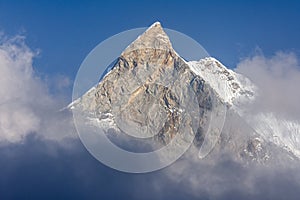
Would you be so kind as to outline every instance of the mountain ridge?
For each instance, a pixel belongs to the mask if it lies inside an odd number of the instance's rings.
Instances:
[[[196,61],[186,61],[178,55],[172,46],[171,42],[158,21],[156,22],[126,48],[121,54],[113,68],[106,74],[100,82],[81,97],[70,104],[69,108],[74,109],[79,107],[84,110],[97,113],[89,119],[95,125],[107,130],[112,128],[119,132],[130,132],[135,136],[142,136],[141,132],[145,133],[144,137],[153,136],[163,143],[169,143],[179,130],[179,126],[184,126],[198,138],[197,144],[202,145],[204,138],[214,141],[214,137],[208,138],[203,129],[209,121],[207,114],[211,108],[212,102],[221,108],[226,107],[235,115],[246,116],[242,106],[255,100],[258,89],[249,79],[227,68],[215,58],[209,57]],[[237,143],[230,150],[238,159],[255,160],[262,163],[271,158],[267,153],[272,151],[267,149],[283,149],[282,154],[288,157],[292,154],[297,155],[291,146],[287,151],[282,143],[277,143],[268,137],[264,137],[264,131],[249,128],[248,134],[242,134],[231,128],[227,128],[232,131],[224,130],[229,133],[221,135],[216,145],[226,145],[221,143],[224,138],[236,138],[230,143]],[[193,119],[192,115],[183,120],[180,102],[187,105],[189,101],[195,104],[193,96],[195,96],[200,107],[194,110],[200,109],[200,130],[195,129],[194,125],[187,125],[189,120]],[[231,116],[227,117],[228,124],[233,123],[229,127],[241,122],[230,122]],[[185,98],[178,99],[178,95]],[[171,81],[173,86],[166,82]],[[274,153],[282,150],[273,150]],[[168,89],[171,85],[174,89]],[[154,136],[158,132],[159,137]],[[168,121],[163,124],[164,119]],[[182,83],[189,83],[188,86]],[[187,134],[187,130],[182,131]]]

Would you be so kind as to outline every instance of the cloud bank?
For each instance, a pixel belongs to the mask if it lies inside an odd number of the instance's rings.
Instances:
[[[71,133],[65,129],[69,129],[72,122],[70,117],[63,113],[58,111],[67,103],[62,95],[57,95],[53,96],[49,91],[49,85],[38,76],[36,74],[33,67],[33,59],[38,53],[37,51],[33,51],[26,45],[22,36],[16,36],[11,38],[7,38],[3,34],[0,38],[0,71],[1,75],[0,84],[0,141],[13,142],[21,142],[28,133],[38,133],[47,138],[56,139],[60,139]],[[61,90],[66,87],[69,81],[66,77],[58,77],[56,81],[57,88]]]

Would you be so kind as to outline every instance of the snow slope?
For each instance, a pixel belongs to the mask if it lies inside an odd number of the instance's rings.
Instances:
[[[198,61],[192,61],[188,62],[190,69],[195,73],[201,77],[216,91],[220,98],[222,98],[227,104],[232,105],[240,101],[252,100],[256,97],[254,95],[256,91],[256,87],[252,84],[250,80],[243,76],[234,72],[234,71],[228,69],[217,60],[211,57],[207,57]]]
[[[288,120],[273,113],[267,113],[261,112],[256,114],[247,111],[249,103],[253,102],[259,94],[259,89],[246,77],[227,68],[214,58],[209,57],[199,60],[201,61],[190,61],[188,64],[192,71],[204,79],[218,94],[221,99],[230,105],[232,109],[238,113],[265,141],[270,142],[292,153],[300,159],[300,122],[296,120]]]

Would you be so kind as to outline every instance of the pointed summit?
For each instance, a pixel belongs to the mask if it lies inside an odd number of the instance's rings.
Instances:
[[[155,22],[141,35],[133,42],[126,48],[122,54],[123,55],[131,51],[133,51],[137,49],[150,49],[148,48],[154,49],[169,50],[173,50],[172,45],[169,38],[163,29],[160,23],[161,22]]]

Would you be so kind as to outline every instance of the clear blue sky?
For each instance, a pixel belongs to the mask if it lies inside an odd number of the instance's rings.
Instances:
[[[66,75],[74,79],[76,72],[85,56],[101,41],[117,33],[133,28],[149,26],[156,21],[161,21],[163,26],[185,33],[203,45],[208,52],[229,67],[234,67],[240,59],[251,54],[256,47],[260,47],[266,55],[271,55],[279,50],[290,51],[300,54],[300,21],[300,1],[190,1],[186,0],[180,1],[170,0],[160,1],[156,0],[150,1],[88,1],[4,1],[0,0],[0,30],[9,35],[25,33],[27,44],[32,48],[41,49],[41,54],[35,61],[35,66],[39,72],[48,74],[59,73]]]

